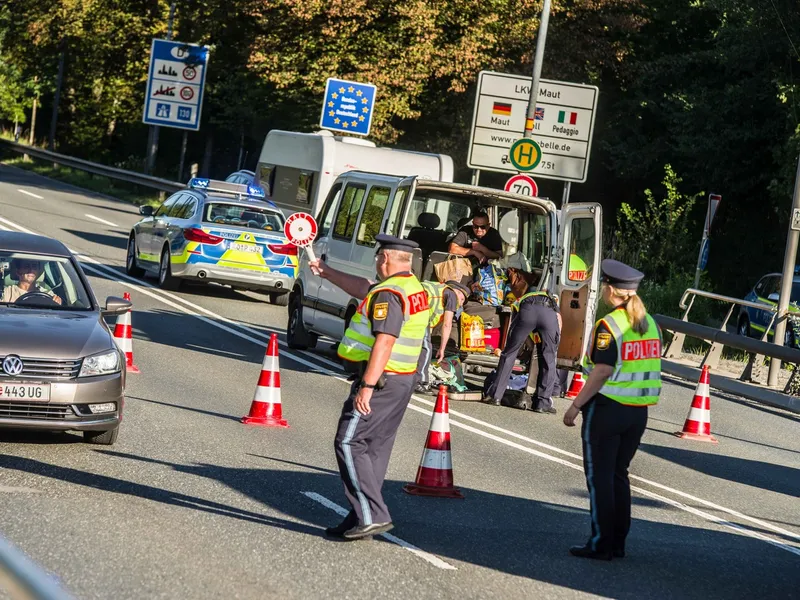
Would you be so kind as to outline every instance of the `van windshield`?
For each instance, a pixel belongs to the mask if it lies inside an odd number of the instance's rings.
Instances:
[[[268,231],[283,231],[284,221],[280,212],[261,207],[222,203],[208,203],[204,209],[203,222],[267,230]]]

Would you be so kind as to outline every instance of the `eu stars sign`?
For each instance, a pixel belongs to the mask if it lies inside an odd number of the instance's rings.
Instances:
[[[320,122],[320,128],[366,136],[370,130],[376,92],[376,86],[368,84],[328,78],[326,86],[325,97]]]

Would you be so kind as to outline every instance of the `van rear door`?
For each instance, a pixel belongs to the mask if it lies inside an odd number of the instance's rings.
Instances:
[[[569,204],[561,209],[559,237],[559,259],[556,266],[555,291],[559,298],[563,325],[557,360],[559,366],[569,368],[576,366],[580,363],[593,326],[599,296],[602,237],[602,207],[595,203]]]

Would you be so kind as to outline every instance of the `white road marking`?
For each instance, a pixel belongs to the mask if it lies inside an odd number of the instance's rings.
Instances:
[[[415,546],[389,533],[385,533],[380,535],[389,541],[398,545],[440,569],[447,570],[457,570],[457,568],[442,560],[436,556],[426,552]],[[307,492],[300,492],[310,499],[319,503],[343,517],[347,516],[348,510],[325,497],[314,492]]]
[[[85,264],[84,268],[121,285],[125,279],[135,289],[163,303],[213,326],[263,347],[270,336],[236,322],[170,293],[159,290],[160,294],[170,297],[211,316],[216,320],[208,318],[181,306],[147,289],[155,286],[120,273],[88,256],[72,251],[77,256],[93,264],[96,268]],[[764,541],[779,548],[800,556],[800,548],[788,545],[705,512],[646,490],[632,486],[633,490],[658,499],[670,505],[758,540]],[[799,540],[799,535],[761,520],[696,497],[659,483],[634,475],[629,476],[634,479],[674,494],[700,503],[706,506],[757,525],[776,533]],[[582,472],[582,466],[563,459],[522,445],[451,419],[451,424],[503,444]],[[558,453],[582,460],[581,456],[529,438],[456,411],[450,411],[450,414]],[[303,359],[289,351],[284,351],[283,356],[349,384],[346,378],[337,373]],[[0,216],[0,221],[27,233],[33,232]],[[432,412],[409,403],[409,409],[431,416]],[[433,407],[434,402],[412,395],[414,400]],[[224,325],[220,321],[230,324],[252,333],[255,337]],[[286,343],[279,340],[279,346],[288,347]]]
[[[37,199],[44,199],[43,197],[28,191],[22,189],[18,189],[17,191]]]
[[[95,216],[87,213],[85,213],[85,216],[98,222],[114,227],[119,227],[119,226],[111,222]]]

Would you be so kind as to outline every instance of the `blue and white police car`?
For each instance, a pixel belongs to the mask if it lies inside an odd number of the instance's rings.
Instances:
[[[769,330],[767,338],[771,341],[774,331],[774,310],[777,306],[781,287],[782,277],[781,273],[773,273],[763,276],[747,295],[743,299],[765,305],[763,310],[750,307],[741,307],[738,319],[738,333],[744,336],[761,337]],[[800,283],[800,268],[797,268],[793,278],[790,299],[789,312],[790,318],[787,323],[784,345],[800,349]]]
[[[297,248],[288,242],[283,230],[285,220],[281,211],[270,201],[266,200],[263,189],[256,186],[193,177],[187,189],[175,193],[156,209],[151,206],[141,206],[140,211],[144,218],[132,227],[127,246],[126,272],[133,276],[142,276],[146,273],[157,275],[160,288],[175,291],[185,279],[205,283],[210,282],[228,285],[236,289],[266,291],[272,304],[285,306],[297,272]]]

